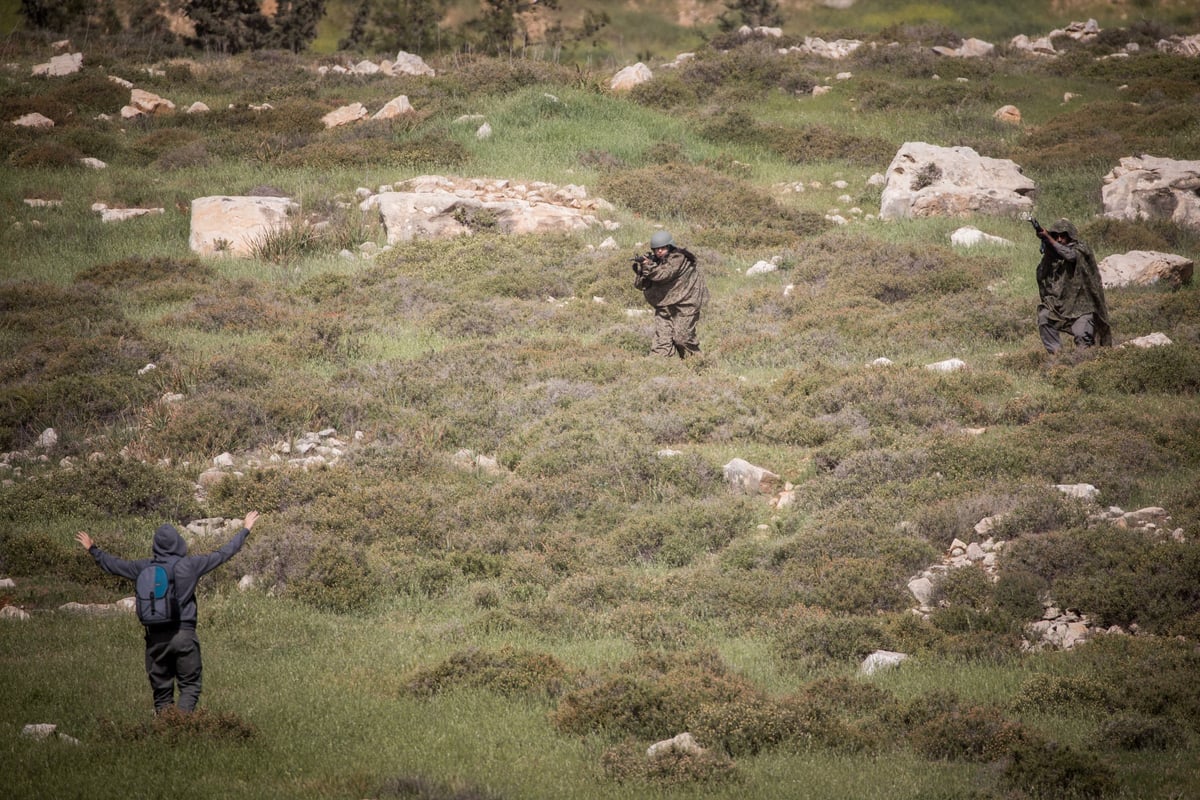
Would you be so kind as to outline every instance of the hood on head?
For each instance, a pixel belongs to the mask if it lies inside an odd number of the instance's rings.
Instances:
[[[173,525],[166,523],[156,529],[153,539],[153,555],[158,556],[177,556],[181,557],[187,555],[187,544],[178,531]]]
[[[1078,241],[1078,233],[1076,227],[1067,218],[1060,218],[1045,228],[1050,233],[1059,233],[1066,234],[1071,241]]]

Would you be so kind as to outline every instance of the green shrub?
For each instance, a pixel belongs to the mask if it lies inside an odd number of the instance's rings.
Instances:
[[[1119,707],[1120,699],[1112,687],[1093,677],[1075,677],[1046,674],[1040,674],[1027,679],[1010,700],[1009,706],[1020,712],[1049,713],[1087,713],[1112,710]]]
[[[1033,739],[1019,743],[1011,753],[1002,773],[1004,784],[1027,793],[1037,798],[1061,798],[1068,800],[1105,797],[1116,792],[1118,785],[1114,769],[1094,754],[1077,750],[1065,745]]]
[[[967,706],[939,715],[914,727],[910,733],[909,740],[916,751],[927,758],[984,762],[994,761],[1006,755],[1026,739],[1027,735],[1019,724],[1007,719],[997,709],[980,706]]]
[[[827,662],[859,662],[876,649],[888,649],[890,644],[882,626],[877,620],[863,617],[826,617],[797,621],[788,632],[780,636],[781,657],[795,661],[810,661],[819,664]]]
[[[89,517],[156,517],[161,519],[182,520],[197,516],[192,484],[183,476],[171,470],[133,460],[106,458],[99,460],[82,462],[70,470],[58,470],[2,489],[8,501],[0,506],[0,518],[23,522],[60,516]]]
[[[679,654],[662,655],[648,654],[640,660],[621,665],[616,673],[563,695],[552,715],[553,724],[563,732],[580,735],[597,734],[612,738],[631,736],[652,740],[664,731],[684,731],[693,726],[705,705],[744,702],[759,694],[747,680],[731,673],[714,655],[702,653],[690,656]]]
[[[599,194],[612,201],[622,203],[635,213],[662,220],[681,217],[698,226],[711,225],[733,228],[743,247],[755,240],[761,246],[794,242],[795,236],[813,234],[828,226],[816,216],[781,207],[769,196],[747,184],[696,166],[674,163],[608,174],[600,178]],[[755,218],[755,226],[744,226],[746,218]],[[645,186],[655,186],[655,192],[645,192]]]
[[[695,87],[685,82],[678,71],[660,73],[651,80],[635,85],[629,92],[629,98],[640,105],[650,108],[665,110],[694,104],[698,98]]]
[[[1194,395],[1200,392],[1200,353],[1193,347],[1182,345],[1171,345],[1146,349],[1131,348],[1115,352],[1113,357],[1082,364],[1074,376],[1074,383],[1083,391],[1094,391],[1103,386],[1106,390],[1135,394],[1183,394]]]
[[[1124,713],[1107,718],[1101,722],[1092,739],[1094,749],[1102,750],[1144,751],[1149,750],[1162,751],[1185,746],[1190,739],[1188,730],[1176,720],[1133,713]]]
[[[697,739],[709,747],[719,748],[734,758],[754,755],[786,743],[801,744],[834,728],[838,723],[818,706],[791,698],[779,700],[763,697],[752,697],[740,702],[707,704],[701,707],[691,730]]]
[[[317,546],[303,574],[287,584],[287,594],[318,609],[340,613],[371,611],[382,600],[381,591],[382,582],[372,572],[359,551],[347,544],[331,538]]]

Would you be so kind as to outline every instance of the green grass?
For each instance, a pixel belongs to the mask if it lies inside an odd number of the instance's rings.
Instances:
[[[785,7],[787,33],[902,40],[839,63],[779,55],[755,45],[716,54],[651,3],[637,11],[604,4],[615,23],[595,40],[523,60],[430,54],[437,78],[315,78],[312,53],[197,59],[145,84],[181,104],[273,102],[276,112],[223,111],[119,125],[92,118],[112,100],[104,75],[142,76],[142,63],[117,44],[79,77],[49,84],[27,78],[40,45],[10,39],[0,107],[54,109],[63,119],[49,132],[0,130],[0,451],[10,453],[0,489],[0,572],[17,580],[0,601],[30,609],[32,620],[1,624],[0,767],[12,796],[557,798],[702,797],[1025,798],[1080,764],[1112,764],[1111,797],[1163,798],[1196,794],[1198,573],[1200,325],[1195,287],[1109,290],[1117,342],[1160,330],[1177,343],[1166,349],[1098,351],[1074,363],[1046,364],[1034,327],[1036,246],[1027,222],[1007,218],[875,220],[881,191],[866,184],[906,140],[961,146],[1017,161],[1038,184],[1037,215],[1073,218],[1101,256],[1138,247],[1200,255],[1200,235],[1172,224],[1100,221],[1099,183],[1118,156],[1142,151],[1187,159],[1200,139],[1200,118],[1188,109],[1194,62],[1144,53],[1122,62],[1094,60],[1099,44],[1049,63],[1007,56],[973,62],[937,58],[926,47],[954,32],[999,42],[1066,22],[1025,4],[954,6],[861,0],[852,11]],[[162,517],[239,516],[254,507],[265,514],[245,550],[202,585],[200,631],[206,660],[205,713],[184,726],[152,728],[138,626],[130,617],[73,617],[53,610],[66,601],[111,602],[129,586],[100,574],[71,538],[83,528],[115,554],[141,556]],[[429,173],[580,185],[613,203],[618,229],[539,237],[480,232],[452,241],[402,243],[365,261],[338,252],[385,239],[380,223],[355,211],[355,192]],[[704,357],[681,363],[645,357],[652,323],[629,279],[628,258],[662,225],[697,254],[712,295],[699,328]],[[187,249],[190,200],[263,186],[285,191],[332,234],[272,241],[255,259],[197,259]],[[929,623],[911,616],[904,584],[985,516],[1006,514],[1013,584],[967,586]],[[1092,642],[1069,653],[1022,653],[1015,636],[1039,590],[1155,635]],[[352,445],[339,466],[302,472],[250,465],[198,498],[191,482],[224,449],[241,457],[329,426]],[[1139,533],[1098,530],[1052,484],[1092,482],[1105,505],[1165,507],[1186,541],[1150,545]],[[686,728],[728,743],[730,760],[681,764],[648,782],[640,752]],[[795,486],[790,509],[729,492],[721,468],[734,457],[768,468]],[[401,122],[322,131],[319,115],[353,100],[373,108],[404,92],[419,113]],[[623,97],[605,89],[617,65],[697,50],[694,64]],[[1097,736],[1106,720],[1128,718],[1167,738],[1166,749],[1108,751]],[[903,668],[867,679],[855,673],[863,655],[878,647],[911,653]],[[91,203],[164,206],[166,214],[105,226]],[[1011,240],[1013,246],[955,250],[948,236],[966,223]],[[83,746],[28,742],[16,733],[28,722],[54,722]],[[455,467],[460,448],[498,459],[499,476]],[[1037,760],[1046,741],[1071,748],[1023,774],[1005,756]],[[110,163],[99,173],[58,163],[72,148]],[[1000,127],[990,115],[1007,101],[1023,109],[1023,127]],[[1194,12],[1161,8],[1154,24],[1195,27]],[[825,225],[824,214],[856,205],[865,213],[848,227]],[[48,425],[61,441],[42,461],[31,445]],[[494,127],[489,140],[454,119],[477,112]],[[922,367],[954,356],[970,369],[943,376]],[[1092,705],[1064,706],[1055,688],[1074,685]],[[1113,26],[1113,10],[1098,4],[1071,10]],[[753,263],[776,256],[778,272],[746,277]],[[339,34],[326,24],[314,52],[328,53]],[[62,198],[57,209],[30,209],[25,197]],[[255,573],[261,588],[239,594],[236,578]],[[815,82],[835,85],[821,98],[796,89]],[[936,741],[960,742],[962,753],[938,756]]]

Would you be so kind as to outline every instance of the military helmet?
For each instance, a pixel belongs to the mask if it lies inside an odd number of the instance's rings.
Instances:
[[[660,230],[655,232],[651,237],[650,242],[651,249],[655,249],[674,245],[673,237],[670,233],[664,230]]]

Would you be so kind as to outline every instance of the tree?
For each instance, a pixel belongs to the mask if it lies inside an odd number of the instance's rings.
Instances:
[[[270,44],[297,53],[305,49],[316,38],[318,25],[325,12],[325,0],[277,0],[277,10],[271,25]]]
[[[271,26],[269,20],[260,13],[258,0],[185,0],[183,9],[195,27],[195,35],[190,42],[204,49],[230,54],[258,48],[269,41]]]
[[[753,28],[762,26],[769,27],[777,27],[782,25],[783,20],[777,0],[728,0],[725,4],[726,10],[719,18],[719,26],[724,31],[734,30],[742,25],[747,25]]]
[[[364,35],[360,41],[376,51],[402,51],[420,54],[429,52],[437,47],[440,33],[439,26],[446,7],[445,0],[370,0],[370,7]]]
[[[361,0],[353,18],[347,35],[338,42],[338,50],[356,50],[364,43],[367,33],[367,26],[370,19],[371,7],[371,0]]]

